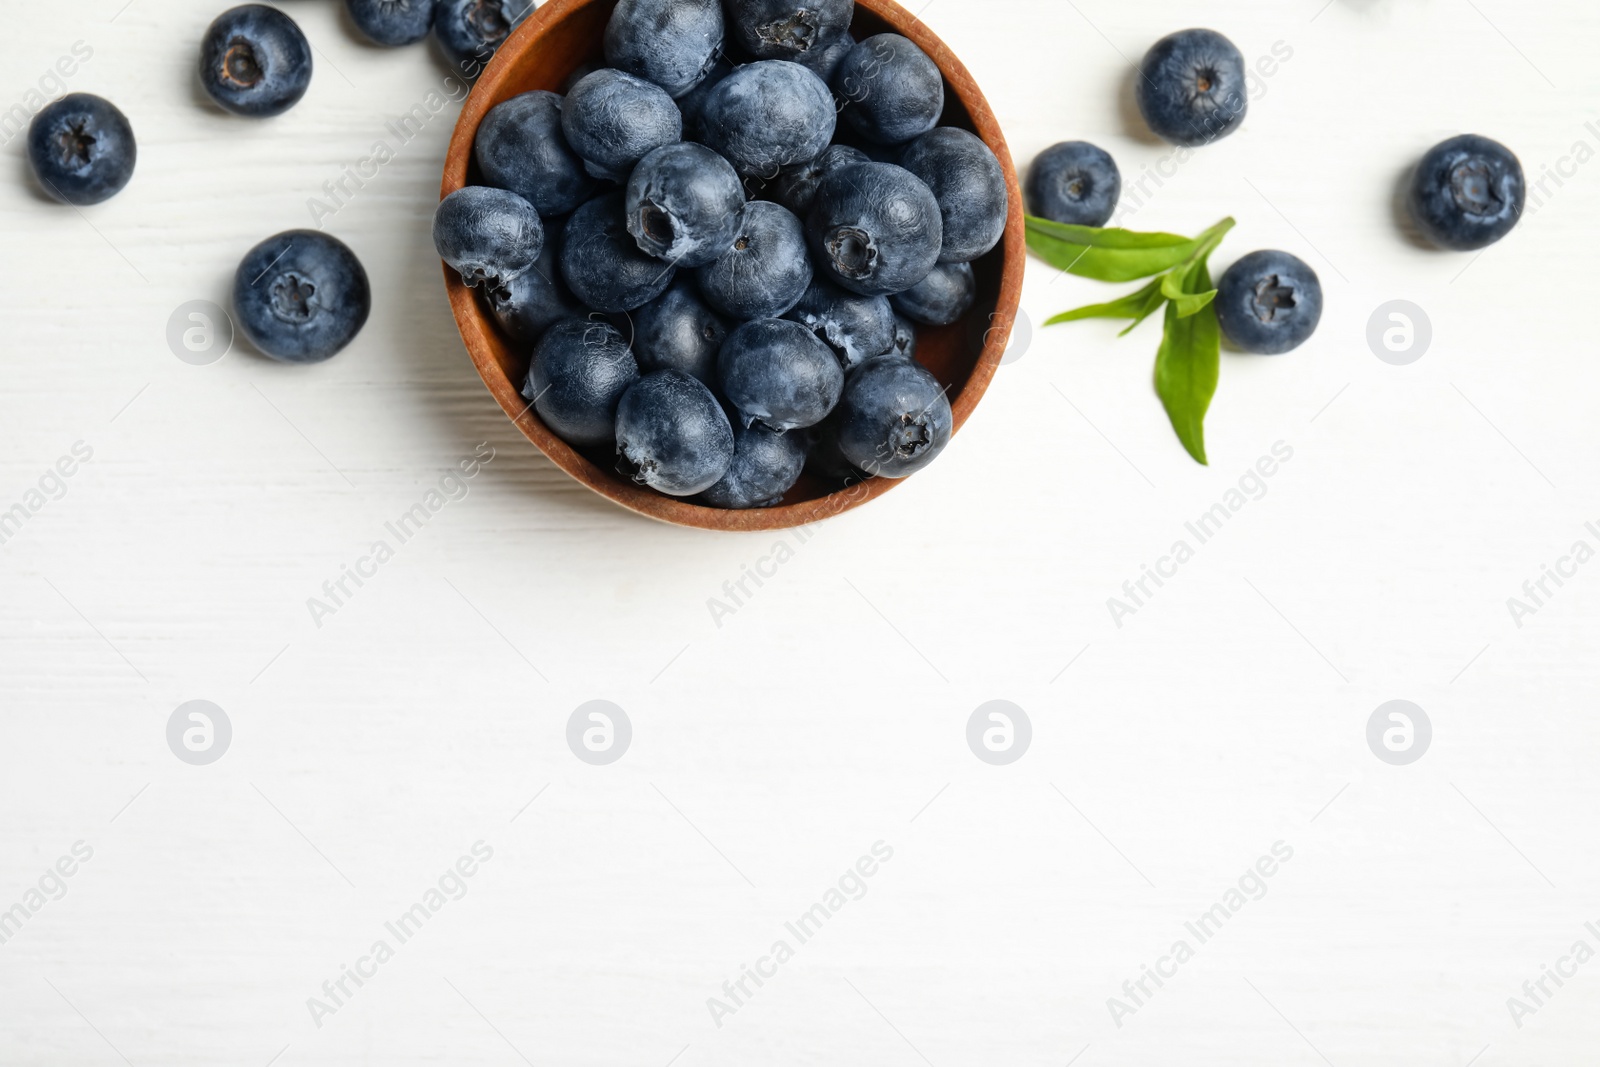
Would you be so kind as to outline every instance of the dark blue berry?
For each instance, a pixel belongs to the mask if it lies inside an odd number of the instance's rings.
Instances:
[[[810,211],[822,180],[835,170],[858,163],[871,161],[865,153],[855,148],[836,144],[828,148],[816,158],[784,168],[779,175],[774,192],[777,201],[803,219]]]
[[[726,0],[730,28],[738,43],[749,53],[760,58],[794,60],[819,46],[825,46],[849,27],[855,8],[853,0]]]
[[[702,118],[705,105],[713,89],[734,72],[735,66],[724,57],[719,57],[703,79],[689,92],[676,100],[681,113],[685,140],[703,141],[703,129]]]
[[[835,104],[827,86],[815,74],[798,64],[780,61],[760,61],[740,67],[711,90],[703,105],[700,125],[702,142],[729,160],[742,174],[767,179],[775,178],[782,167],[815,158],[826,149],[834,134],[836,122]]]
[[[889,298],[896,312],[915,322],[931,326],[946,326],[955,323],[973,307],[976,296],[976,284],[972,266],[964,262],[939,265],[914,287]]]
[[[927,371],[915,362],[888,355],[877,357],[856,368],[849,377],[834,420],[842,457],[861,471],[890,478],[903,478],[927,466],[948,443],[953,430],[953,415],[942,385]]]
[[[916,329],[912,322],[896,312],[893,323],[894,327],[893,342],[885,354],[907,359],[914,359],[916,347]]]
[[[798,55],[789,58],[810,70],[826,83],[831,85],[832,78],[845,57],[858,42],[848,32],[842,33],[808,49]]]
[[[807,222],[807,235],[820,268],[837,283],[864,296],[887,295],[908,289],[927,276],[939,259],[943,237],[940,206],[926,184],[909,172],[893,164],[865,163],[840,169],[822,180]]]
[[[694,377],[671,369],[645,375],[624,394],[618,406],[615,432],[620,468],[636,481],[672,496],[688,496],[705,491],[717,483],[726,472],[734,456],[734,435],[726,413],[708,388]]]
[[[130,182],[138,154],[134,134],[125,116],[106,99],[86,93],[72,93],[45,106],[30,122],[27,141],[28,157],[32,170],[44,190],[59,201],[80,206],[100,203],[115,195]]]
[[[640,378],[638,366],[622,334],[602,319],[567,318],[549,327],[535,348],[522,395],[532,402],[541,420],[561,439],[579,449],[610,444],[614,438],[617,408],[622,395]]]
[[[212,22],[202,41],[199,62],[200,81],[208,94],[222,109],[246,117],[267,117],[281,114],[303,98],[312,77],[313,59],[310,45],[295,21],[278,9],[261,4],[245,4],[225,11]]]
[[[745,203],[744,190],[736,170],[724,159],[703,145],[683,142],[656,149],[639,162],[628,182],[626,194],[627,226],[642,252],[686,269],[706,265],[726,251],[738,235]]]
[[[434,0],[346,0],[346,6],[352,20],[360,32],[374,43],[387,46],[407,45],[420,40],[427,35],[433,24],[436,4]]]
[[[574,299],[560,277],[556,231],[547,231],[543,250],[532,268],[497,287],[480,288],[502,332],[514,341],[530,345],[538,341],[550,326],[564,318],[583,317],[587,310]]]
[[[560,251],[561,272],[573,294],[590,307],[606,313],[629,312],[656,298],[672,283],[676,268],[643,253],[627,228],[624,213],[624,194],[619,191],[596,198],[575,211],[566,223]]]
[[[888,350],[894,342],[894,316],[888,299],[882,296],[868,297],[849,292],[823,280],[815,280],[802,299],[785,317],[806,327],[835,352],[842,365],[847,369]]]
[[[633,313],[636,358],[646,372],[671,368],[689,374],[711,387],[717,383],[716,358],[729,331],[729,325],[704,303],[694,282],[687,276],[682,276],[663,294]]]
[[[834,414],[809,431],[813,438],[805,463],[805,470],[830,485],[841,487],[860,484],[873,476],[859,469],[845,457],[840,448],[838,432],[839,424],[839,413],[837,408]]]
[[[476,78],[510,34],[537,6],[535,0],[438,0],[434,23],[434,33],[442,51],[451,64],[467,78]]]
[[[1481,249],[1500,240],[1514,228],[1523,213],[1526,199],[1525,176],[1519,160],[1511,150],[1498,142],[1476,135],[1461,135],[1437,145],[1424,156],[1413,175],[1409,197],[1410,213],[1426,237],[1443,248],[1462,251]]]
[[[765,201],[753,201],[746,205],[740,227],[729,247],[720,257],[699,269],[697,277],[706,302],[724,315],[743,320],[780,317],[800,300],[813,278],[801,221],[780,205]]]
[[[913,141],[900,157],[900,165],[923,181],[934,195],[941,210],[943,236],[940,257],[941,263],[968,262],[988,253],[1000,241],[1007,223],[1009,199],[1005,173],[993,151],[977,136],[960,128],[946,127],[930,131]]]
[[[1248,103],[1248,87],[1243,57],[1235,45],[1225,36],[1208,29],[1188,29],[1167,36],[1153,45],[1142,61],[1136,85],[1136,97],[1140,111],[1152,131],[1167,142],[1182,146],[1206,145],[1233,133],[1244,120]]]
[[[861,41],[841,60],[829,84],[847,104],[841,113],[845,122],[866,138],[885,145],[898,145],[915,139],[938,125],[944,106],[944,81],[936,64],[914,43],[902,36],[886,32]]]
[[[513,191],[531,203],[541,216],[565,215],[597,193],[596,183],[585,171],[582,159],[569,147],[562,130],[562,97],[548,91],[530,91],[505,100],[488,111],[475,134],[474,157],[486,184]]]
[[[1115,161],[1103,150],[1087,142],[1074,141],[1056,144],[1037,157],[1030,171],[1026,188],[1026,197],[1030,212],[1034,215],[1060,223],[1103,228],[1113,215],[1121,195],[1121,176]]]
[[[568,142],[585,161],[587,170],[596,177],[623,182],[636,163],[655,148],[682,140],[682,117],[678,107],[662,88],[633,75],[607,68],[591,73],[572,87],[563,105],[562,126]]]
[[[514,192],[484,186],[467,186],[446,196],[436,209],[432,231],[435,247],[442,260],[459,273],[464,285],[498,288],[532,268],[545,243],[543,223],[533,206]]]
[[[606,64],[659,85],[673,98],[681,98],[700,83],[713,66],[725,37],[721,0],[620,0],[610,16],[603,39]]]
[[[1299,258],[1281,251],[1256,251],[1245,256],[1230,267],[1218,284],[1215,308],[1218,322],[1226,338],[1245,353],[1279,355],[1297,347],[1312,335],[1320,320],[1324,298],[1317,273]]]
[[[787,320],[767,319],[745,323],[728,336],[719,354],[718,367],[723,394],[737,408],[746,424],[756,420],[779,431],[809,427],[823,420],[838,403],[845,376],[834,353],[804,326]]]
[[[328,359],[351,342],[365,324],[371,308],[370,286],[363,266],[349,247],[335,238],[315,230],[292,230],[273,236],[249,250],[238,267],[233,285],[233,307],[240,329],[261,352],[285,363],[313,363]]]
[[[713,507],[729,509],[742,509],[777,506],[784,495],[798,480],[804,468],[807,454],[805,435],[794,432],[778,432],[758,423],[734,428],[734,457],[727,471],[718,482],[702,494],[701,501]]]

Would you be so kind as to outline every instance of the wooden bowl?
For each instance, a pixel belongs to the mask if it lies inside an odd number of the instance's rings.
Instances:
[[[980,136],[998,157],[1007,179],[1010,216],[1000,245],[974,264],[979,289],[975,307],[962,321],[941,329],[917,327],[917,359],[947,387],[957,431],[974,410],[999,365],[1019,304],[1025,258],[1023,200],[1013,162],[995,116],[967,70],[932,31],[893,0],[858,0],[852,29],[858,39],[882,32],[896,32],[912,40],[936,62],[946,82],[946,109],[940,124],[962,127]],[[860,505],[894,488],[899,479],[875,478],[840,490],[805,475],[777,507],[725,511],[662,495],[617,473],[611,455],[575,450],[546,428],[519,392],[529,368],[531,349],[513,344],[499,333],[490,314],[450,268],[443,268],[454,316],[468,351],[490,392],[528,439],[574,479],[627,508],[654,519],[685,526],[734,531],[772,530],[809,524]],[[471,153],[478,126],[490,107],[531,89],[558,91],[570,73],[585,62],[603,64],[601,37],[616,0],[549,0],[529,17],[503,45],[465,102],[450,144],[443,173],[441,197],[477,180]]]

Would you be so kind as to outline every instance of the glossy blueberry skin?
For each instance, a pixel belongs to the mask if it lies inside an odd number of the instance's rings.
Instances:
[[[301,364],[325,361],[346,346],[360,332],[371,310],[371,291],[365,270],[351,249],[342,242],[318,230],[290,230],[263,241],[246,254],[237,269],[233,288],[233,308],[240,329],[261,352],[281,362]]]
[[[820,45],[824,46],[848,29],[854,13],[854,0],[726,0],[729,31],[739,45],[750,54],[765,59],[795,60]]]
[[[542,217],[567,214],[599,192],[597,183],[585,171],[582,159],[569,147],[562,129],[562,96],[544,91],[530,91],[505,100],[489,110],[476,132],[473,155],[486,184],[517,193],[531,203]]]
[[[537,6],[535,0],[438,0],[433,29],[441,50],[454,67],[466,78],[476,78],[510,34]]]
[[[822,180],[834,171],[854,164],[871,161],[865,153],[853,147],[835,144],[829,147],[816,158],[784,168],[780,173],[774,191],[777,201],[801,218],[805,218],[813,205]]]
[[[127,118],[106,99],[86,93],[72,93],[47,105],[33,118],[28,130],[27,153],[31,169],[45,192],[61,202],[82,206],[103,202],[122,190],[132,177],[137,158],[137,144]]]
[[[915,286],[890,298],[895,311],[914,322],[930,326],[946,326],[955,323],[970,310],[976,300],[976,284],[973,269],[968,262],[939,265]]]
[[[930,131],[913,141],[901,156],[899,165],[921,179],[934,195],[941,211],[943,234],[940,263],[969,262],[991,251],[1000,241],[1007,223],[1009,200],[1005,174],[992,150],[978,136],[960,128],[946,127]]]
[[[347,11],[358,30],[369,40],[379,45],[396,46],[411,44],[424,38],[432,28],[436,5],[435,0],[346,0]]]
[[[636,357],[644,371],[675,369],[691,375],[709,386],[717,386],[717,357],[730,329],[729,324],[705,304],[694,281],[683,275],[663,294],[633,313]]]
[[[269,117],[284,113],[302,98],[312,78],[313,58],[309,43],[295,21],[277,9],[261,4],[246,4],[227,10],[212,22],[200,44],[199,71],[201,82],[208,95],[224,110],[246,117]]]
[[[737,173],[727,161],[702,145],[684,142],[658,148],[642,159],[631,174],[626,191],[627,226],[642,252],[686,269],[706,265],[729,249],[738,235],[745,203],[744,188]]]
[[[743,509],[775,506],[798,480],[804,468],[807,454],[807,442],[804,434],[795,432],[778,432],[758,423],[750,426],[734,428],[734,457],[727,471],[718,482],[702,494],[700,501],[710,506],[727,509]]]
[[[1034,162],[1028,177],[1025,194],[1029,210],[1033,215],[1061,223],[1103,228],[1114,214],[1121,195],[1121,173],[1112,157],[1103,150],[1087,142],[1074,141],[1058,143],[1041,153]]]
[[[1511,232],[1522,215],[1526,200],[1525,176],[1518,157],[1503,144],[1477,135],[1460,135],[1431,148],[1418,165],[1412,178],[1408,201],[1412,217],[1427,238],[1442,248],[1460,251],[1478,250],[1497,242]]]
[[[893,341],[890,347],[884,354],[898,358],[914,359],[916,347],[916,328],[910,320],[897,313],[893,317]]]
[[[944,239],[940,206],[927,186],[912,173],[892,164],[866,163],[840,169],[822,180],[807,222],[807,235],[819,269],[837,284],[865,296],[887,295],[908,289],[923,279],[938,261]]]
[[[800,301],[785,317],[806,327],[833,350],[844,368],[848,369],[888,350],[894,342],[894,315],[888,299],[882,296],[866,297],[842,289],[824,280],[814,280]]]
[[[510,191],[483,186],[466,186],[444,197],[435,212],[432,235],[437,252],[469,287],[499,288],[533,267],[545,244],[544,228],[537,212],[525,199]]]
[[[1229,341],[1243,352],[1276,356],[1298,347],[1315,332],[1322,313],[1323,297],[1320,281],[1314,270],[1300,259],[1286,252],[1266,250],[1250,253],[1232,265],[1220,280],[1214,306],[1220,327]]]
[[[892,478],[906,477],[928,465],[947,445],[953,431],[953,416],[942,386],[927,370],[916,363],[889,354],[872,359],[850,373],[835,420],[839,449],[844,458],[865,473]]]
[[[705,77],[715,62],[724,38],[724,19],[720,0],[621,0],[610,16],[604,36],[604,53],[608,65],[657,84],[675,99],[686,95]]]
[[[799,219],[778,204],[756,200],[746,204],[738,234],[723,255],[698,270],[697,279],[706,302],[717,311],[732,318],[744,320],[779,317],[791,309],[801,298],[812,281],[812,267],[807,253],[804,231]]]
[[[827,86],[814,73],[795,63],[767,59],[740,67],[712,89],[703,104],[700,126],[702,142],[729,160],[741,174],[773,180],[783,167],[815,158],[828,147],[836,128],[835,104]]]
[[[613,443],[618,404],[622,396],[640,377],[638,366],[622,334],[607,322],[598,319],[567,318],[549,327],[535,348],[522,395],[532,402],[541,420],[561,439],[577,448],[595,447]]]
[[[664,89],[633,75],[607,68],[588,75],[572,87],[563,105],[562,126],[568,142],[585,162],[587,171],[595,177],[623,182],[636,163],[655,148],[682,140],[682,114]]]
[[[643,253],[627,229],[624,216],[624,195],[620,191],[601,196],[580,207],[568,220],[563,233],[560,261],[563,278],[576,297],[590,307],[606,313],[629,312],[656,298],[671,284],[677,269]]]
[[[513,341],[528,345],[536,343],[550,326],[565,318],[584,317],[587,310],[575,300],[560,277],[557,234],[548,230],[543,250],[532,268],[499,286],[479,288],[500,330]]]
[[[620,468],[637,481],[671,496],[689,496],[708,490],[720,480],[732,463],[735,445],[732,427],[723,409],[709,389],[694,377],[672,369],[649,373],[627,390],[618,406],[615,430]]]
[[[870,37],[857,44],[841,61],[829,84],[846,103],[842,111],[843,120],[862,136],[884,145],[902,145],[937,127],[944,108],[944,83],[936,64],[919,47],[903,36],[885,33]]]
[[[846,376],[832,350],[801,324],[781,319],[765,319],[745,323],[728,336],[718,357],[719,378],[724,396],[736,407],[746,425],[756,420],[779,432],[804,428],[822,421],[837,406]]]
[[[1243,57],[1231,40],[1210,29],[1189,29],[1172,34],[1158,41],[1144,57],[1136,84],[1137,106],[1152,131],[1162,139],[1180,146],[1204,146],[1229,135],[1243,123],[1248,103],[1248,87]]]

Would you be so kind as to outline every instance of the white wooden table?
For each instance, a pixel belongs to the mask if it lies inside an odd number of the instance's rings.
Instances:
[[[140,136],[138,173],[121,197],[80,214],[32,192],[17,137],[0,184],[0,512],[22,503],[27,519],[0,548],[0,903],[0,1056],[5,1067],[610,1064],[1405,1065],[1589,1065],[1600,1042],[1600,963],[1569,958],[1576,941],[1600,951],[1599,562],[1560,564],[1579,540],[1600,549],[1600,372],[1594,324],[1600,189],[1600,14],[1580,2],[1345,0],[933,0],[923,14],[984,84],[1021,162],[1056,140],[1086,137],[1113,151],[1138,199],[1127,226],[1194,232],[1230,213],[1240,221],[1215,264],[1263,246],[1298,252],[1322,274],[1328,314],[1311,344],[1279,360],[1225,355],[1205,470],[1184,457],[1149,386],[1156,327],[1119,342],[1110,323],[1033,330],[944,458],[887,498],[799,535],[717,536],[649,524],[576,487],[524,442],[489,398],[460,348],[429,239],[430,205],[460,94],[425,48],[387,53],[355,42],[332,1],[284,0],[318,49],[310,94],[282,119],[245,123],[204,108],[191,72],[196,41],[220,4],[157,0],[8,5],[0,52],[0,109],[23,101],[76,45],[91,52],[60,84],[115,99]],[[397,151],[325,225],[360,253],[376,288],[373,318],[353,348],[321,367],[284,368],[240,349],[205,367],[173,357],[168,318],[189,300],[224,302],[235,263],[261,237],[310,222],[308,203],[382,141]],[[1417,250],[1397,231],[1391,206],[1398,175],[1431,143],[1466,130],[1505,140],[1546,190],[1514,236],[1476,259]],[[1127,62],[1165,32],[1197,23],[1225,31],[1251,60],[1276,56],[1240,134],[1177,165],[1129,123]],[[1117,626],[1107,606],[1246,479],[1227,523]],[[992,699],[1024,708],[1033,736],[1021,760],[991,767],[967,747],[968,717]],[[1415,763],[1391,766],[1368,749],[1368,718],[1396,698],[1426,710],[1432,743]],[[632,744],[610,765],[584,763],[566,743],[569,716],[591,699],[625,709]],[[1394,299],[1423,309],[1432,345],[1409,366],[1381,362],[1366,342],[1370,317]],[[223,709],[232,734],[221,760],[190,766],[168,746],[168,719],[195,699]],[[1024,304],[1033,322],[1114,291],[1032,264]],[[385,528],[478,451],[494,457],[402,545]],[[394,552],[317,620],[307,606],[382,539]],[[435,92],[447,98],[418,138],[400,146],[388,124]],[[1507,605],[1548,566],[1569,572],[1518,619]],[[749,569],[766,574],[719,624],[708,605]],[[1276,447],[1293,455],[1259,483],[1244,477]]]

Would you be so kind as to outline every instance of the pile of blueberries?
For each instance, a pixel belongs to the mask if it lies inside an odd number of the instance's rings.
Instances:
[[[1006,174],[994,154],[974,133],[940,124],[946,88],[935,62],[903,35],[851,36],[854,0],[620,0],[605,27],[603,68],[581,68],[558,93],[534,90],[500,102],[482,120],[474,146],[475,181],[443,199],[434,220],[438,253],[480,296],[507,338],[532,350],[524,394],[551,432],[594,457],[615,455],[619,471],[662,493],[724,509],[777,504],[807,469],[833,485],[869,477],[904,478],[931,463],[950,439],[953,415],[943,385],[915,359],[916,327],[953,325],[972,307],[978,291],[972,263],[998,245],[1009,214]]]

